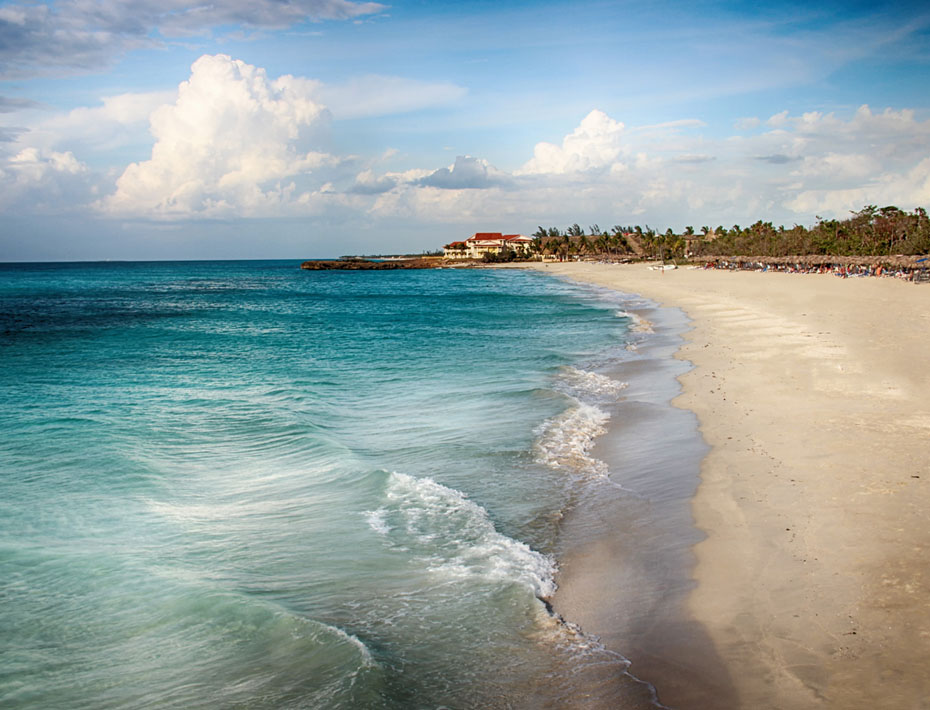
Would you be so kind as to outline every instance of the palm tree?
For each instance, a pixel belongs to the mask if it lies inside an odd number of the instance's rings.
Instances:
[[[577,247],[579,255],[585,255],[591,252],[591,244],[587,237],[581,234],[577,242]]]
[[[531,247],[531,251],[534,253],[541,254],[543,250],[543,239],[545,230],[541,228],[537,233],[533,235],[533,241]]]

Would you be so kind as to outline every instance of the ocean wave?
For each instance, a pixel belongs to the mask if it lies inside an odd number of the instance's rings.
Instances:
[[[366,522],[373,531],[381,535],[386,535],[390,533],[391,528],[386,519],[387,511],[384,507],[373,511],[369,511],[365,513]]]
[[[633,322],[630,331],[644,333],[654,333],[654,331],[652,323],[646,319],[634,313],[624,310],[620,310],[615,313],[616,316],[622,318],[628,318]]]
[[[558,391],[576,398],[584,398],[588,396],[593,396],[598,399],[615,399],[619,397],[623,390],[628,387],[628,383],[613,379],[605,375],[568,366],[564,368],[560,374],[555,386]]]
[[[551,558],[497,531],[486,510],[457,490],[443,485],[428,477],[418,478],[394,471],[388,478],[386,489],[386,505],[365,514],[369,526],[396,546],[409,551],[430,573],[456,579],[475,577],[503,583],[515,583],[531,591],[537,598],[546,599],[555,593],[555,563]]]
[[[607,464],[589,455],[595,439],[606,432],[605,426],[609,418],[608,414],[594,405],[579,402],[559,415],[544,422],[537,432],[536,461],[552,468],[563,468],[575,473],[602,476],[607,475]]]

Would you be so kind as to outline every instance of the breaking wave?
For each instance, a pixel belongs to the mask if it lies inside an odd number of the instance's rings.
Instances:
[[[561,414],[544,422],[537,431],[536,454],[536,461],[552,468],[563,468],[575,474],[606,476],[608,471],[606,463],[591,456],[590,452],[596,438],[606,432],[605,426],[609,418],[608,414],[594,405],[579,402]]]
[[[555,592],[555,564],[552,559],[497,531],[486,510],[457,490],[443,485],[428,477],[418,478],[394,471],[388,478],[386,490],[386,505],[365,515],[371,529],[412,553],[432,573],[460,578],[479,577],[486,580],[518,584],[531,591],[537,598],[546,599]]]

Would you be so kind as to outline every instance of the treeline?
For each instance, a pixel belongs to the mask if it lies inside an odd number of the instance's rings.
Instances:
[[[798,225],[788,228],[759,220],[746,228],[736,224],[729,228],[702,226],[697,232],[691,225],[678,234],[670,228],[663,233],[649,226],[614,226],[608,232],[593,224],[586,233],[577,223],[565,230],[539,227],[533,236],[536,252],[562,258],[586,255],[604,255],[610,257],[639,257],[661,259],[686,258],[692,256],[767,256],[816,255],[860,256],[916,255],[930,253],[930,220],[922,207],[908,213],[893,206],[879,208],[871,204],[843,220],[817,218],[816,224],[811,229]]]
[[[564,258],[577,255],[598,254],[610,256],[645,256],[633,231],[639,229],[639,235],[644,235],[641,227],[625,227],[618,225],[612,227],[610,231],[602,230],[597,224],[590,226],[588,233],[577,223],[563,231],[555,227],[544,228],[540,226],[534,234],[534,248],[537,253],[552,255]]]

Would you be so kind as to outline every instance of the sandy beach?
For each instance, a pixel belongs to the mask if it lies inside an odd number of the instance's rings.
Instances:
[[[657,687],[663,703],[675,708],[930,708],[930,310],[930,287],[886,279],[680,269],[662,273],[642,266],[574,263],[537,265],[544,272],[644,296],[661,305],[680,308],[693,323],[677,356],[695,364],[681,379],[683,391],[673,404],[695,413],[709,450],[700,466],[700,484],[690,504],[696,526],[706,537],[693,546],[695,586],[682,595],[684,616],[662,640],[665,658],[632,667]],[[572,593],[574,574],[588,586],[611,578],[595,572],[605,559],[593,554],[570,563],[560,610],[610,645],[612,623],[623,611],[611,607],[612,589]]]

